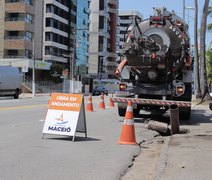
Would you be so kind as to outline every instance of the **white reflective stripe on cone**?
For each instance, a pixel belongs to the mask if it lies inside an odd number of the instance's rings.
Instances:
[[[133,110],[132,106],[127,106],[127,110],[125,111],[132,112],[133,112]]]
[[[134,120],[132,119],[133,120],[129,120],[125,119],[124,121],[124,125],[134,125]]]

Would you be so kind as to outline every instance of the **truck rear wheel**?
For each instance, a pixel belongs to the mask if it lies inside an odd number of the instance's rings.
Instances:
[[[180,120],[189,120],[190,119],[191,111],[191,107],[188,107],[184,108],[179,108],[179,116]]]
[[[14,99],[18,99],[19,97],[19,90],[17,88],[14,96]]]
[[[118,108],[118,112],[119,116],[124,117],[126,113],[126,108]],[[133,109],[133,113],[134,117],[139,117],[139,115],[140,109]]]
[[[118,108],[118,112],[119,116],[124,117],[126,112],[126,108]]]
[[[192,96],[192,88],[191,83],[185,83],[185,87],[186,87],[184,95],[183,94],[180,98],[181,101],[187,101],[191,102]],[[180,107],[179,110],[179,116],[180,120],[188,120],[190,119],[191,111],[191,107]]]

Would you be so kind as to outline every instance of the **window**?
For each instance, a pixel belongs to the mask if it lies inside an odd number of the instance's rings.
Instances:
[[[25,0],[25,4],[33,5],[32,4],[32,0]]]
[[[31,15],[27,13],[25,18],[25,22],[28,23],[32,24],[32,15]]]
[[[25,32],[24,40],[25,39],[26,40],[30,40],[31,42],[32,38],[32,33],[27,31],[28,32]]]
[[[28,58],[32,58],[32,51],[30,50],[25,50],[25,56]]]
[[[51,4],[47,4],[46,7],[46,13],[51,13]]]
[[[50,32],[46,32],[45,37],[45,41],[51,41]]]
[[[18,50],[8,50],[8,55],[11,56],[17,56],[18,54]]]

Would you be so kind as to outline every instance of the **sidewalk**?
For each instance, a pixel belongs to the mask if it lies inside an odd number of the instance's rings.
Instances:
[[[33,98],[32,93],[22,93],[18,96],[23,99],[24,98]],[[51,93],[36,93],[35,96],[36,97],[49,96],[51,96]],[[91,93],[83,93],[84,97],[85,96],[93,95]]]
[[[139,156],[134,159],[133,166],[129,170],[127,174],[125,174],[122,180],[141,180],[139,179],[148,180],[177,180],[182,179],[191,180],[200,180],[198,179],[210,180],[211,178],[212,157],[211,153],[212,147],[212,111],[209,110],[208,103],[206,102],[197,106],[196,103],[192,104],[192,115],[190,121],[181,121],[180,126],[181,134],[177,134],[175,135],[162,137],[160,136],[156,136],[150,141],[146,141],[141,144],[141,152]],[[145,129],[141,129],[142,137],[144,138]]]
[[[23,99],[26,98],[30,98],[39,97],[46,96],[50,96],[50,93],[36,93],[34,97],[33,97],[32,93],[21,93],[19,96],[19,98]]]

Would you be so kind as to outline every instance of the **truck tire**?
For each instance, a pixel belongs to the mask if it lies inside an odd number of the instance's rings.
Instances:
[[[118,112],[119,116],[124,117],[126,113],[126,108],[118,108]],[[133,109],[133,116],[135,117],[139,117],[139,115],[140,109]]]
[[[126,113],[126,108],[118,108],[118,112],[119,116],[124,117]]]
[[[191,83],[185,83],[185,87],[186,87],[184,95],[183,94],[180,98],[180,101],[191,101],[192,97],[192,88]],[[180,107],[179,110],[179,116],[180,120],[189,120],[191,115],[191,107]]]
[[[191,107],[186,107],[184,108],[179,108],[179,116],[180,120],[189,120],[191,115]]]
[[[137,109],[133,109],[133,113],[134,117],[138,117],[136,118],[140,117],[140,109],[138,107]]]
[[[18,99],[19,97],[19,90],[17,88],[14,96],[14,99]]]

